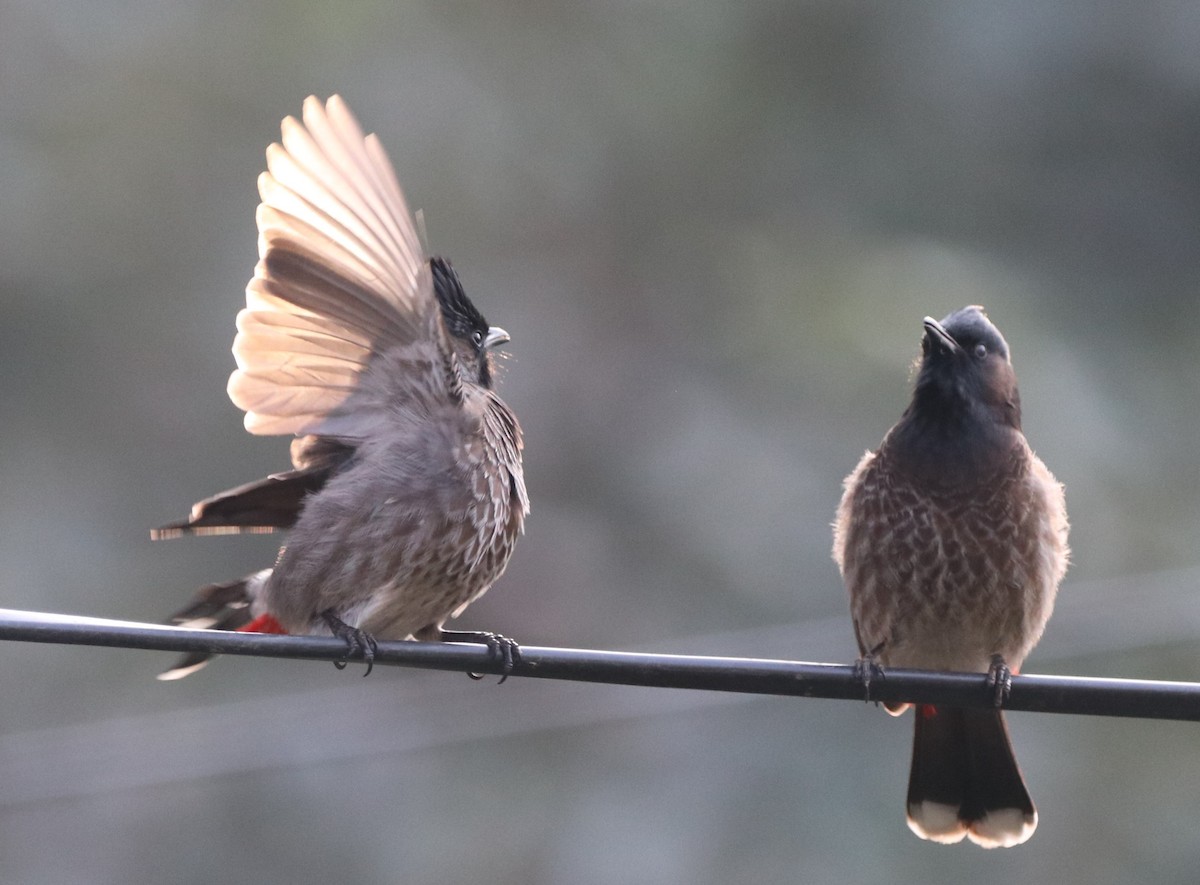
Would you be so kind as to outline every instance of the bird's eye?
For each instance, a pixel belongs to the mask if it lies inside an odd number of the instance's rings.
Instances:
[[[472,334],[472,339],[473,343],[477,346],[481,346],[484,340],[484,336],[482,332],[476,329]]]
[[[988,351],[985,345],[980,343],[975,346],[974,350],[974,354],[977,358],[982,359],[986,356]]]

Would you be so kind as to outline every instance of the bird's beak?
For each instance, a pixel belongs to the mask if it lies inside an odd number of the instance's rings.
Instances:
[[[926,336],[930,341],[941,345],[944,350],[949,353],[961,352],[962,348],[937,320],[927,316],[923,320]]]
[[[489,328],[483,344],[485,350],[507,343],[511,340],[510,335],[502,328],[493,326]]]

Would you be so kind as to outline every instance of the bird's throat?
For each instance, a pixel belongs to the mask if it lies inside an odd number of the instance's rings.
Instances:
[[[963,488],[986,482],[1013,463],[1013,451],[1021,446],[1020,433],[1009,426],[968,410],[928,410],[918,408],[914,405],[891,431],[881,447],[896,470],[918,481],[935,486]]]

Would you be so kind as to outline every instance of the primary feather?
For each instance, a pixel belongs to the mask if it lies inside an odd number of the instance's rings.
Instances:
[[[356,419],[347,404],[369,364],[383,352],[420,341],[433,344],[445,354],[449,348],[434,296],[431,274],[406,203],[387,157],[375,136],[365,136],[342,100],[335,95],[325,105],[312,96],[304,103],[303,124],[289,116],[282,124],[282,142],[268,148],[268,170],[258,178],[262,202],[258,211],[260,261],[247,288],[247,306],[239,313],[234,351],[238,366],[227,387],[232,401],[246,412],[246,430],[256,434],[297,434],[334,431],[339,435],[355,437]]]

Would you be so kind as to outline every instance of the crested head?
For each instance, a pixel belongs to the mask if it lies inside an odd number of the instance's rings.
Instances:
[[[472,380],[486,388],[491,387],[493,366],[489,349],[509,341],[509,335],[501,328],[489,326],[486,320],[467,296],[456,273],[448,260],[437,257],[430,259],[435,293],[444,323],[460,361],[472,375]]]
[[[980,306],[968,306],[949,314],[939,322],[929,317],[924,320],[925,331],[911,411],[926,420],[942,421],[958,425],[972,423],[1004,425],[1020,430],[1019,394],[1007,342]]]

